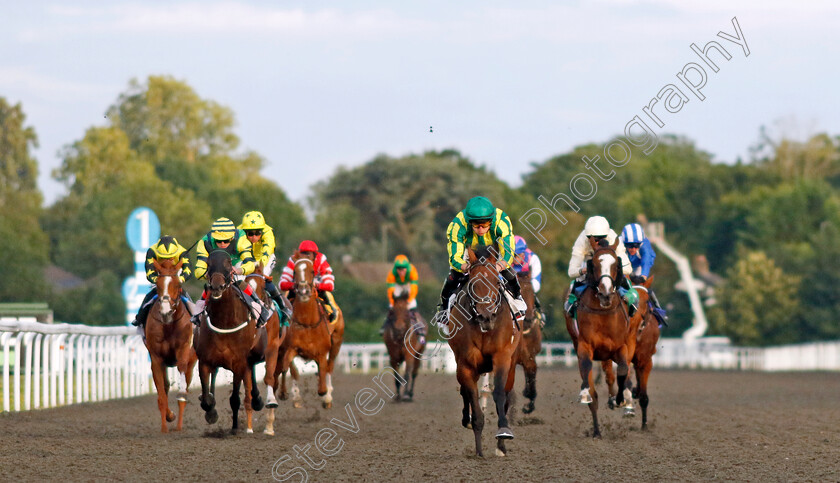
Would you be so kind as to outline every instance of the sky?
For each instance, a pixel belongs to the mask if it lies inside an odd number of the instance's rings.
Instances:
[[[105,124],[104,113],[133,79],[166,74],[189,84],[200,96],[231,108],[235,114],[243,149],[253,150],[267,159],[263,174],[278,183],[293,200],[304,201],[312,184],[328,177],[337,166],[359,166],[380,153],[397,156],[433,149],[455,148],[515,187],[532,165],[585,143],[605,141],[624,132],[625,125],[638,114],[657,132],[685,135],[721,163],[747,158],[763,124],[774,135],[801,139],[819,132],[840,135],[840,112],[836,87],[840,72],[840,1],[701,1],[667,0],[392,2],[111,1],[9,2],[0,18],[0,96],[21,105],[38,137],[39,184],[48,206],[67,191],[50,173],[61,164],[60,149],[82,138],[87,128]],[[659,109],[664,128],[655,127],[642,110],[668,83],[678,86],[690,99],[674,114]],[[701,102],[676,76],[689,63],[699,64],[707,74]],[[701,48],[714,39],[732,58],[709,54],[720,70],[715,73],[689,47],[693,43]],[[749,51],[717,34],[737,36],[732,18],[736,18]],[[686,74],[690,82],[700,81],[697,72]]]

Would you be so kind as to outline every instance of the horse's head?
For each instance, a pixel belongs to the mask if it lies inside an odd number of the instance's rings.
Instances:
[[[650,298],[650,293],[649,291],[653,281],[653,275],[652,275],[641,281],[641,277],[631,276],[630,279],[638,294],[638,313],[641,317],[645,317],[648,311],[648,302]]]
[[[315,295],[314,278],[314,267],[311,259],[302,255],[297,249],[291,258],[294,263],[294,283],[295,297],[302,302],[308,302],[311,296]]]
[[[394,326],[397,327],[402,327],[408,322],[408,293],[405,292],[399,296],[394,297],[394,303],[391,314],[393,318]]]
[[[502,295],[500,288],[500,279],[496,264],[497,259],[494,250],[484,247],[479,247],[474,251],[467,247],[467,255],[470,266],[468,272],[469,278],[467,288],[476,316],[477,321],[483,332],[492,329],[492,322],[501,305]]]
[[[179,272],[183,263],[183,259],[174,264],[174,259],[165,259],[161,261],[154,259],[153,265],[158,276],[156,283],[156,290],[159,302],[161,320],[167,324],[172,322],[174,313],[180,302],[181,285],[180,284]]]
[[[225,290],[231,285],[233,279],[232,275],[233,269],[230,256],[226,251],[220,250],[216,250],[209,255],[207,265],[207,274],[208,286],[211,298],[215,300],[220,298]]]
[[[609,307],[612,296],[616,293],[616,280],[618,279],[619,261],[615,251],[620,240],[617,237],[615,241],[611,246],[605,238],[596,242],[595,238],[590,238],[589,243],[593,250],[591,278],[593,282],[597,287],[597,294],[601,307],[605,308]]]

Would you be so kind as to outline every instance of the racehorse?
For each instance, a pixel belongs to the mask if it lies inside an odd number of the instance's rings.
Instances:
[[[425,343],[418,332],[420,323],[425,328],[425,323],[417,313],[418,320],[416,325],[412,324],[407,299],[408,295],[406,292],[403,296],[395,297],[393,308],[389,316],[390,323],[386,327],[383,335],[384,341],[389,353],[391,367],[397,370],[402,362],[406,363],[404,380],[406,381],[404,393],[405,399],[410,402],[413,398],[414,386],[420,366],[420,358],[425,350]],[[397,402],[402,400],[400,378],[395,378],[396,391],[394,398]]]
[[[615,252],[619,238],[611,245],[605,240],[596,241],[593,237],[588,240],[594,252],[587,269],[587,286],[580,298],[576,321],[567,314],[566,319],[567,328],[576,349],[582,381],[579,401],[589,406],[593,421],[593,437],[601,437],[597,416],[598,396],[594,386],[592,366],[592,360],[612,360],[618,364],[618,392],[615,402],[622,407],[632,406],[632,397],[629,389],[625,384],[628,373],[628,365],[635,351],[636,331],[641,322],[641,314],[635,314],[631,319],[628,315],[622,298],[617,291],[617,286],[620,281],[621,262]]]
[[[536,374],[537,370],[536,357],[541,351],[542,333],[542,315],[535,310],[535,302],[536,298],[529,272],[523,272],[518,275],[522,296],[527,306],[526,315],[523,323],[522,334],[517,353],[517,363],[523,367],[525,378],[525,385],[522,396],[530,400],[523,407],[522,412],[528,415],[535,410],[536,388]]]
[[[651,310],[648,302],[649,298],[649,292],[653,279],[652,275],[639,285],[633,285],[639,293],[639,312],[641,313],[642,323],[636,334],[636,345],[632,360],[637,382],[636,386],[632,388],[632,396],[638,399],[642,410],[642,430],[647,429],[647,409],[649,402],[647,389],[648,379],[653,366],[652,358],[656,351],[656,344],[659,340],[660,330],[658,323]],[[612,365],[612,361],[603,361],[602,365],[611,396],[609,402],[611,410],[613,406],[615,390],[613,385],[615,381],[615,376]],[[630,386],[631,382],[629,378],[626,385]]]
[[[286,332],[284,328],[280,328],[279,306],[266,323],[264,327],[258,330],[257,339],[248,356],[248,362],[251,368],[251,375],[253,388],[257,386],[255,367],[256,363],[265,362],[265,371],[264,382],[266,386],[266,402],[265,407],[269,410],[266,421],[265,434],[274,435],[273,424],[275,420],[275,409],[278,405],[275,395],[277,376],[277,370],[279,350]],[[271,307],[273,303],[265,290],[266,278],[263,274],[263,266],[261,261],[253,273],[245,277],[245,281],[263,302],[267,306]]]
[[[458,292],[445,326],[450,337],[448,342],[454,353],[457,365],[457,376],[464,405],[462,412],[462,425],[468,429],[471,423],[474,434],[477,456],[483,457],[481,437],[484,424],[484,415],[480,406],[477,382],[481,374],[492,371],[494,376],[493,396],[498,417],[497,454],[506,455],[505,440],[514,438],[509,426],[507,415],[511,401],[509,396],[514,384],[515,370],[514,355],[522,333],[514,325],[509,303],[496,266],[496,257],[494,251],[485,247],[479,247],[474,251],[468,247],[466,253],[469,264],[468,280]]]
[[[530,273],[521,271],[517,275],[521,289],[521,294],[527,305],[526,314],[522,328],[522,336],[515,356],[517,365],[522,365],[525,376],[525,386],[523,392],[523,396],[530,400],[522,408],[523,414],[529,414],[535,410],[536,388],[536,374],[537,370],[536,357],[541,351],[542,333],[542,315],[535,310],[535,302],[536,298],[531,280]],[[487,405],[487,400],[491,397],[492,389],[488,374],[484,374],[481,378],[481,405],[484,410]]]
[[[155,259],[153,263],[158,276],[156,283],[157,298],[145,321],[145,343],[150,355],[153,378],[158,395],[158,405],[161,416],[161,433],[168,433],[167,422],[173,421],[175,416],[168,406],[168,393],[170,385],[166,368],[177,366],[179,374],[179,390],[177,399],[179,410],[176,431],[182,431],[187,395],[197,357],[192,345],[192,325],[190,321],[190,313],[181,297],[181,285],[179,274],[183,260],[175,264],[169,258],[159,262]]]
[[[245,388],[245,405],[247,421],[247,432],[252,433],[252,419],[254,410],[258,411],[263,407],[257,384],[253,384],[252,368],[248,358],[257,340],[256,320],[248,306],[244,303],[233,286],[232,264],[228,253],[217,249],[209,255],[207,265],[207,287],[209,294],[207,301],[206,316],[202,318],[200,326],[196,329],[195,346],[199,361],[199,373],[202,389],[200,401],[207,422],[211,424],[217,422],[218,416],[215,406],[215,375],[220,366],[233,372],[233,385],[230,403],[232,414],[232,434],[238,431],[238,413],[240,406],[239,386],[244,382]],[[207,379],[212,376],[212,383]]]
[[[292,302],[292,319],[280,351],[278,371],[284,375],[281,384],[281,399],[286,399],[285,382],[285,372],[291,368],[294,357],[299,356],[307,360],[314,360],[318,367],[318,395],[322,397],[323,408],[332,408],[332,387],[331,378],[338,353],[343,340],[344,324],[343,315],[338,307],[335,321],[330,324],[325,309],[318,302],[318,292],[315,284],[313,264],[311,260],[303,256],[296,250],[292,257],[294,265],[294,298]],[[302,407],[302,401],[297,383],[297,371],[291,370],[293,378],[291,389],[294,407]]]

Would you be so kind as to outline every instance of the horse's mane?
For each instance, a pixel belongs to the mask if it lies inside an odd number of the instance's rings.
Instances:
[[[497,251],[489,246],[479,246],[472,250],[478,259],[480,260],[484,259],[488,260],[492,258],[493,260],[497,260]]]

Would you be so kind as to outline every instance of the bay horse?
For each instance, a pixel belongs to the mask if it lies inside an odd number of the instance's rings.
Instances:
[[[318,395],[322,397],[322,407],[331,409],[333,387],[331,381],[336,359],[343,341],[344,325],[343,315],[338,307],[335,321],[330,324],[325,310],[318,300],[318,291],[315,283],[313,262],[296,251],[291,257],[294,264],[294,297],[292,303],[292,318],[280,351],[278,371],[284,375],[281,384],[281,399],[286,399],[285,382],[285,371],[290,370],[293,376],[291,390],[294,407],[298,408],[302,407],[302,400],[297,383],[297,373],[292,367],[293,360],[297,355],[306,360],[314,360],[318,368]]]
[[[576,321],[566,314],[566,324],[577,353],[580,374],[582,379],[579,401],[588,405],[592,415],[593,425],[593,437],[601,437],[597,418],[598,396],[594,386],[592,366],[593,360],[605,361],[610,359],[618,364],[618,389],[616,402],[620,407],[632,406],[632,397],[626,384],[629,363],[635,351],[636,331],[641,322],[641,314],[637,313],[631,319],[627,314],[624,301],[617,291],[617,285],[620,281],[621,262],[615,252],[619,238],[611,245],[604,239],[597,241],[590,237],[589,242],[593,250],[593,256],[589,262],[586,276],[587,286],[580,298]]]
[[[497,269],[495,251],[486,247],[479,247],[474,251],[467,247],[466,254],[469,262],[468,279],[458,292],[446,323],[447,333],[451,335],[448,342],[453,351],[457,365],[457,376],[463,401],[462,424],[465,428],[472,427],[475,439],[476,455],[483,458],[481,437],[484,424],[484,415],[479,402],[478,380],[481,374],[492,371],[494,378],[493,396],[498,417],[497,454],[503,457],[506,453],[505,439],[513,439],[513,434],[509,427],[507,415],[511,403],[510,394],[514,384],[515,370],[514,356],[522,332],[515,327],[509,304]]]
[[[542,348],[542,315],[538,313],[535,307],[536,296],[534,292],[529,271],[517,274],[521,290],[522,296],[527,306],[526,314],[522,328],[522,335],[517,352],[516,362],[523,367],[525,378],[525,386],[522,395],[529,400],[522,408],[523,414],[531,414],[535,408],[535,400],[537,395],[536,386],[536,379],[537,367],[536,358]]]
[[[167,422],[171,422],[176,418],[168,406],[168,394],[170,383],[166,368],[176,366],[179,374],[178,379],[179,388],[177,401],[179,409],[175,431],[182,431],[188,388],[191,382],[197,357],[192,345],[192,325],[190,321],[190,313],[181,297],[182,290],[179,275],[183,260],[176,263],[171,259],[153,260],[154,268],[158,275],[156,282],[157,298],[145,321],[145,344],[150,355],[152,375],[158,395],[158,406],[161,416],[161,433],[168,433]]]
[[[535,308],[535,295],[529,272],[519,272],[517,276],[521,289],[522,296],[526,303],[526,315],[522,325],[522,336],[515,356],[516,364],[523,367],[525,378],[525,386],[522,395],[529,400],[522,408],[523,414],[530,414],[535,410],[536,388],[536,376],[537,368],[536,357],[541,352],[542,334],[542,317]],[[483,375],[481,379],[481,405],[483,409],[487,407],[487,401],[492,393],[492,387],[488,374]]]
[[[238,414],[240,406],[239,386],[244,382],[245,388],[245,405],[247,421],[247,432],[252,434],[252,423],[253,411],[263,408],[258,388],[253,382],[252,370],[249,356],[257,340],[256,319],[249,308],[242,300],[233,285],[233,269],[230,257],[225,251],[216,250],[209,255],[207,265],[208,294],[206,313],[196,331],[195,347],[199,362],[199,373],[202,389],[200,401],[207,422],[213,424],[219,419],[215,406],[215,376],[219,366],[233,372],[233,385],[230,403],[232,414],[232,427],[231,432],[235,434],[238,430]],[[212,383],[207,379],[212,376]]]
[[[265,434],[274,435],[275,410],[278,406],[275,396],[279,350],[286,332],[285,327],[281,329],[279,308],[276,309],[263,328],[258,330],[255,342],[248,356],[248,362],[251,368],[251,379],[253,388],[257,386],[255,365],[261,362],[265,362],[265,371],[264,382],[266,386],[266,402],[265,407],[269,410],[266,421]],[[266,278],[263,274],[263,266],[261,261],[253,273],[245,277],[245,281],[266,306],[271,307],[274,303],[269,297],[265,289]]]
[[[398,371],[400,364],[405,363],[405,382],[404,397],[406,401],[412,401],[415,381],[420,367],[421,356],[425,350],[426,343],[421,338],[416,328],[412,323],[407,300],[408,294],[406,293],[394,299],[394,304],[389,316],[390,323],[386,327],[383,335],[384,341],[389,353],[391,367]],[[401,391],[401,383],[399,378],[395,378],[396,390],[394,400],[400,402],[403,398]],[[417,324],[425,325],[425,321],[417,313]]]
[[[631,361],[636,375],[636,386],[632,388],[632,397],[637,398],[642,409],[642,422],[641,429],[647,429],[647,409],[649,402],[647,388],[649,376],[653,366],[653,356],[656,352],[656,345],[660,336],[660,329],[658,321],[653,314],[649,302],[649,293],[654,277],[651,276],[639,284],[633,286],[639,293],[639,310],[642,322],[636,333],[636,347]],[[611,396],[609,403],[613,404],[615,391],[613,384],[615,383],[615,376],[612,365],[612,361],[603,361],[602,365]],[[629,378],[626,385],[630,386],[631,382]]]

